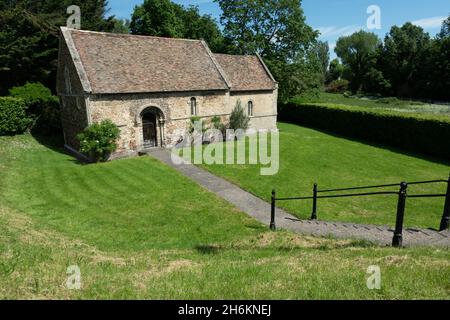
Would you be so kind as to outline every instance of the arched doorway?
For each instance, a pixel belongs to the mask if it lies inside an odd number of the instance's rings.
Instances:
[[[162,112],[159,108],[153,107],[148,107],[143,110],[140,114],[141,121],[142,127],[142,148],[145,149],[164,146],[164,116]]]
[[[156,118],[155,114],[154,114],[150,112],[147,112],[143,114],[142,118],[143,138],[144,148],[158,147],[157,146],[157,131],[156,129],[157,125]]]

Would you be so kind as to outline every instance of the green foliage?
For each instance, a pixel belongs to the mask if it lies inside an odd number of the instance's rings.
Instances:
[[[217,130],[221,131],[222,135],[225,135],[227,126],[224,124],[219,116],[214,116],[211,120],[212,128]]]
[[[115,19],[114,17],[113,22],[113,26],[111,30],[112,33],[125,34],[129,34],[130,32],[130,20],[128,19],[123,19],[125,20],[119,19]]]
[[[349,85],[349,81],[344,79],[341,79],[337,80],[333,80],[326,88],[326,92],[333,93],[343,93],[347,92]]]
[[[308,26],[302,9],[300,0],[286,0],[282,1],[274,0],[251,0],[247,1],[225,0],[217,0],[222,10],[221,22],[224,26],[224,33],[226,41],[229,45],[230,52],[236,54],[252,54],[259,53],[266,63],[276,79],[279,83],[279,97],[282,102],[305,91],[320,88],[323,71],[321,64],[326,55],[321,45],[316,46],[318,33]]]
[[[82,15],[81,27],[85,30],[110,31],[114,25],[113,17],[105,19],[107,0],[44,0],[38,1],[16,0],[0,6],[0,23],[1,27],[0,38],[0,94],[6,94],[9,88],[22,85],[28,82],[40,82],[50,88],[55,88],[59,34],[58,27],[66,24],[67,15],[66,10],[69,5],[79,5]]]
[[[14,87],[9,90],[10,96],[24,100],[27,106],[27,114],[34,119],[35,124],[34,124],[33,128],[44,134],[57,133],[61,132],[59,101],[58,97],[52,95],[51,91],[40,83],[31,83],[27,82],[24,86],[18,87]]]
[[[338,58],[331,60],[327,74],[326,81],[328,83],[332,82],[332,81],[341,79],[342,75],[343,75],[344,67],[340,62]]]
[[[135,7],[130,25],[131,32],[134,34],[181,38],[198,39],[204,39],[209,45],[213,51],[223,51],[223,37],[214,19],[209,15],[201,15],[197,6],[191,6],[186,8],[169,0],[145,0],[143,4]]]
[[[114,152],[117,148],[117,140],[120,136],[120,129],[110,120],[105,120],[100,123],[95,123],[86,128],[84,131],[77,136],[80,142],[80,151],[88,155],[90,159],[96,162],[101,161],[106,161],[112,152]]]
[[[281,107],[280,118],[287,121],[328,131],[354,138],[361,139],[399,148],[409,151],[421,153],[450,160],[450,148],[448,147],[450,139],[450,118],[445,116],[441,117],[421,115],[407,115],[386,111],[372,111],[365,108],[351,107],[329,104],[301,104],[291,103]]]
[[[244,130],[248,129],[250,120],[249,118],[242,107],[242,104],[240,100],[238,100],[230,116],[230,122],[229,127],[234,130],[236,130],[240,129]]]
[[[377,49],[381,44],[381,42],[377,35],[373,33],[362,31],[358,31],[349,36],[346,36],[339,38],[336,44],[335,52],[342,61],[344,65],[344,71],[343,73],[345,78],[350,81],[350,88],[354,94],[355,93],[362,91],[366,82],[365,75],[375,66]]]
[[[13,98],[9,97],[0,97],[0,135],[18,134],[24,132],[31,125],[32,121],[26,114],[26,109],[27,107],[25,103],[22,99]]]
[[[361,93],[409,98],[420,98],[450,100],[450,44],[449,30],[450,16],[443,23],[441,31],[434,39],[420,27],[408,22],[401,27],[393,26],[381,44],[374,34],[361,31],[347,37],[343,37],[338,40],[335,51],[342,60],[345,68],[341,76],[350,81],[350,87],[353,93]],[[330,64],[330,70],[328,80],[332,78],[331,69],[335,67]]]
[[[422,65],[426,59],[431,43],[429,35],[423,31],[423,29],[410,23],[406,23],[401,27],[393,26],[388,35],[386,35],[383,48],[379,56],[381,67],[384,75],[389,81],[392,86],[394,95],[408,97],[413,96],[414,90],[421,90],[421,79],[427,76],[422,71]]]

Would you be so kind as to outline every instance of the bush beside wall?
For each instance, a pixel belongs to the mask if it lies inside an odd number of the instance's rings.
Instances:
[[[0,135],[20,134],[27,130],[33,121],[28,117],[26,113],[27,105],[22,99],[18,99],[9,97],[0,97]]]
[[[389,111],[369,111],[365,108],[351,107],[327,104],[302,104],[288,103],[280,107],[280,120],[328,131],[352,138],[361,139],[403,149],[407,151],[415,152],[438,157],[443,159],[450,160],[450,117],[418,114],[401,114]]]
[[[9,92],[11,97],[23,99],[26,104],[28,116],[34,120],[33,130],[47,135],[54,134],[60,134],[62,130],[60,115],[59,101],[58,97],[52,95],[50,90],[40,83],[27,83],[24,86],[11,88]]]

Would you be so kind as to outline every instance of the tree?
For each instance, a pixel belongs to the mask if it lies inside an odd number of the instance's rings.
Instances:
[[[327,75],[327,82],[329,83],[336,80],[339,80],[342,76],[344,70],[344,66],[340,63],[339,59],[335,58],[337,59],[333,59],[330,63]]]
[[[248,116],[245,113],[240,100],[238,99],[234,108],[230,116],[230,122],[229,127],[234,130],[240,130],[238,129],[246,130],[248,129],[250,120]]]
[[[113,26],[111,30],[112,33],[125,34],[131,33],[130,32],[130,20],[128,19],[123,19],[125,20],[113,18],[115,19],[111,20],[113,21]]]
[[[424,32],[422,28],[406,22],[402,27],[393,26],[390,31],[385,37],[383,49],[380,55],[380,63],[384,76],[388,79],[392,86],[393,92],[398,96],[411,96],[420,94],[417,90],[422,91],[423,81],[427,67],[425,63],[430,50],[431,42],[429,34]]]
[[[314,45],[312,49],[312,51],[316,58],[324,75],[325,75],[328,69],[330,56],[328,42],[317,41]]]
[[[375,65],[376,61],[376,54],[377,48],[381,45],[381,41],[376,34],[363,31],[358,31],[349,36],[339,38],[336,44],[335,52],[342,61],[344,65],[344,77],[350,81],[350,88],[353,93],[363,90],[363,87],[366,75]]]
[[[450,15],[449,16],[446,20],[443,21],[442,25],[441,30],[438,37],[442,39],[450,36]]]
[[[225,41],[231,53],[240,54],[260,54],[279,83],[279,97],[281,101],[285,101],[295,95],[310,89],[311,81],[315,87],[321,79],[317,75],[318,71],[316,61],[310,61],[313,57],[312,50],[319,33],[306,24],[300,0],[217,0],[222,10],[221,22],[224,26]],[[312,69],[313,73],[309,74]]]
[[[0,94],[6,94],[10,87],[24,85],[27,81],[40,82],[51,89],[55,88],[59,34],[58,27],[66,24],[67,17],[66,8],[73,4],[79,6],[82,14],[81,25],[84,30],[109,31],[113,26],[113,17],[105,18],[107,11],[107,0],[43,0],[39,1],[25,0],[9,0],[0,4],[0,24],[2,28],[0,35]]]
[[[269,59],[279,59],[284,61],[295,58],[300,52],[306,51],[319,34],[306,24],[306,20],[301,7],[301,0],[216,0],[219,4],[223,12],[221,18],[221,22],[224,26],[224,35],[233,45],[237,54],[253,54],[258,53],[263,57]]]
[[[186,8],[169,0],[145,0],[143,4],[135,8],[130,25],[131,32],[134,34],[193,39],[204,39],[213,51],[218,52],[223,51],[224,45],[224,40],[222,34],[215,21],[210,15],[201,15],[197,6],[190,6]]]
[[[426,62],[427,70],[425,70],[425,75],[427,75],[426,88],[425,96],[435,99],[450,100],[450,21],[450,16],[443,22],[441,30],[437,37],[433,40],[428,53]]]
[[[183,37],[183,23],[181,19],[177,14],[181,10],[180,6],[173,3],[169,0],[145,0],[143,4],[135,7],[130,24],[130,29],[133,34],[158,36],[167,37],[176,37],[180,38]]]

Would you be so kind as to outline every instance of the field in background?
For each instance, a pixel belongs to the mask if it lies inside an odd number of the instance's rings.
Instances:
[[[66,299],[70,298],[93,299],[362,299],[413,299],[422,298],[449,299],[450,257],[448,250],[428,248],[404,249],[381,248],[359,241],[326,239],[302,236],[286,232],[274,233],[163,164],[146,157],[93,165],[81,165],[54,145],[44,146],[28,135],[0,138],[0,299]],[[443,173],[444,167],[415,159],[410,170],[419,176]],[[366,285],[369,265],[380,265],[382,290],[369,290]],[[67,267],[78,265],[81,272],[81,290],[67,290]],[[327,138],[313,132],[301,131],[302,139],[299,143],[301,150],[308,152],[302,145],[309,140],[319,143]],[[309,155],[320,170],[330,171],[329,164],[314,153]],[[300,133],[286,125],[281,125],[285,140]],[[331,176],[327,183],[342,181],[343,176]],[[395,168],[384,177],[399,178]],[[310,184],[311,179],[299,181],[297,186]],[[372,169],[370,179],[379,179]],[[246,168],[234,168],[245,175]],[[298,152],[293,152],[291,160],[298,158]],[[293,187],[285,193],[301,191]],[[306,168],[298,163],[299,173]],[[350,175],[347,182],[356,182]],[[337,158],[342,161],[344,157],[341,153]],[[344,166],[351,160],[350,154]]]
[[[341,94],[337,94],[321,92],[318,96],[298,97],[294,98],[292,101],[298,103],[322,103],[343,105],[368,108],[374,111],[378,110],[383,111],[392,111],[404,114],[428,114],[441,115],[450,117],[450,103],[438,103],[440,102],[433,103],[411,100],[405,100],[394,98],[383,98],[351,96],[347,97]]]

